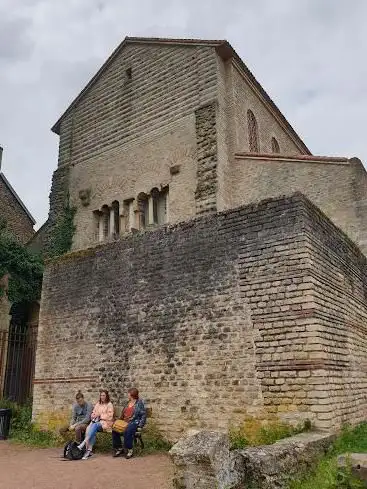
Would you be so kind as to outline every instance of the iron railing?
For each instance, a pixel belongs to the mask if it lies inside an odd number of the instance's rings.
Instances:
[[[5,331],[0,331],[0,392],[4,398],[8,399],[21,404],[26,402],[32,396],[36,349],[37,339],[37,327],[30,325],[25,326],[19,324],[10,326],[9,332]]]

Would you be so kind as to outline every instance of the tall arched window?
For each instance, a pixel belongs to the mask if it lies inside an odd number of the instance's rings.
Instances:
[[[280,153],[280,149],[279,144],[276,138],[274,137],[272,137],[271,141],[272,153],[276,153],[278,154]]]
[[[249,148],[250,152],[259,152],[259,139],[257,122],[255,117],[252,111],[249,109],[247,112],[248,131],[249,137]]]

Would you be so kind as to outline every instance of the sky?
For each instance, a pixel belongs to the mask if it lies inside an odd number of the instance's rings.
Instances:
[[[357,156],[367,163],[367,149],[365,131],[367,127],[367,2],[362,0],[140,0],[135,2],[122,0],[0,0],[0,146],[4,147],[2,170],[37,221],[37,228],[46,220],[52,174],[57,165],[58,137],[49,129],[125,36],[176,37],[227,39],[257,78],[313,153],[319,155]]]

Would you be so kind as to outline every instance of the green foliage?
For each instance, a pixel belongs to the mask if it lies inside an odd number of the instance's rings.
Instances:
[[[9,408],[12,410],[12,414],[10,430],[10,439],[15,442],[21,443],[30,446],[43,448],[60,446],[62,438],[53,432],[40,430],[35,427],[31,422],[32,414],[32,408],[30,402],[23,406],[17,404],[6,400],[0,400],[0,408]]]
[[[0,401],[0,408],[11,408],[12,414],[10,432],[10,439],[15,442],[21,443],[30,446],[45,448],[48,447],[61,447],[66,441],[74,438],[75,433],[67,433],[64,438],[54,431],[50,430],[42,430],[32,423],[32,411],[31,402],[21,406],[13,402],[4,399]],[[145,445],[144,451],[137,447],[136,453],[144,455],[160,451],[168,451],[171,446],[163,437],[153,420],[149,420],[143,431],[143,437]],[[111,433],[98,433],[95,447],[96,451],[104,453],[112,451],[112,438]]]
[[[361,482],[354,477],[350,468],[342,469],[338,469],[337,462],[337,456],[343,454],[355,452],[358,453],[367,453],[367,423],[363,423],[352,430],[350,426],[345,426],[341,433],[324,458],[320,462],[312,475],[306,478],[300,480],[294,481],[290,484],[290,489],[361,489],[365,487]]]
[[[157,426],[152,419],[149,419],[146,426],[144,427],[142,435],[143,437],[145,447],[143,451],[141,449],[139,444],[136,446],[134,448],[135,453],[139,455],[144,455],[157,452],[167,451],[172,447],[162,435]],[[98,433],[95,447],[96,451],[103,452],[111,452],[112,448],[112,438],[111,433]]]
[[[40,299],[42,281],[43,267],[43,259],[38,255],[32,254],[29,250],[15,239],[10,232],[7,231],[6,227],[3,223],[0,227],[0,278],[7,274],[10,274],[8,296],[10,301],[14,303],[25,302],[31,302]],[[4,294],[4,290],[0,288],[0,295]]]
[[[279,440],[307,431],[311,430],[311,423],[307,420],[303,423],[301,423],[295,427],[287,423],[279,421],[278,419],[269,420],[265,422],[256,418],[249,417],[240,427],[231,428],[229,432],[230,440],[232,449],[241,449],[250,446],[256,446],[272,444]]]
[[[69,202],[64,208],[62,216],[59,217],[54,227],[53,226],[50,242],[50,257],[54,257],[62,255],[67,252],[71,249],[73,236],[75,231],[74,218],[76,211],[76,207],[70,207]]]

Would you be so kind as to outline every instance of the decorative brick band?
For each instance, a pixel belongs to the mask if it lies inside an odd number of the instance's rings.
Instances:
[[[345,369],[349,367],[349,362],[341,360],[336,361],[328,360],[315,360],[295,361],[290,360],[286,361],[263,361],[258,364],[257,368],[259,371],[278,370],[285,371],[289,370],[293,371],[306,370],[318,370],[322,369],[331,370],[338,370]]]
[[[93,377],[71,377],[67,378],[52,378],[38,379],[34,379],[33,384],[43,384],[62,383],[67,383],[88,382],[94,382],[96,379]]]
[[[197,185],[195,193],[196,207],[196,214],[202,214],[217,211],[216,197],[217,191],[217,146],[216,123],[216,103],[214,102],[199,108],[195,111],[196,125],[197,157]]]
[[[235,154],[235,159],[245,159],[277,161],[299,162],[320,163],[328,164],[349,165],[349,159],[344,157],[330,157],[324,156],[302,155],[290,155],[278,154],[258,153],[244,152],[240,152]]]

